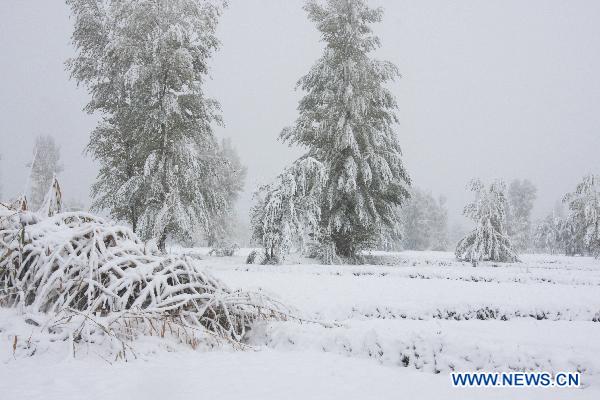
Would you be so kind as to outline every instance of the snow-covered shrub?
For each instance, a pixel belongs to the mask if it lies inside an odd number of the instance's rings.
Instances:
[[[486,188],[480,180],[476,179],[470,183],[470,190],[475,193],[475,200],[467,205],[463,211],[464,215],[475,221],[477,227],[459,242],[455,252],[457,260],[474,261],[486,260],[504,262],[518,262],[518,257],[512,247],[505,228],[505,219],[506,201],[505,192],[506,188],[504,182],[500,181],[492,183]]]
[[[234,256],[239,249],[239,245],[237,243],[221,242],[212,247],[208,254],[213,256],[222,257],[227,257]]]
[[[261,258],[261,263],[278,263],[283,261],[288,253],[296,246],[301,251],[307,239],[318,234],[320,217],[319,196],[325,174],[323,165],[310,156],[296,161],[281,174],[276,179],[272,184],[261,187],[255,196],[257,202],[251,212],[252,235],[254,240],[262,246],[265,254]]]
[[[21,201],[20,208],[0,205],[0,305],[26,309],[31,313],[45,313],[58,316],[79,315],[86,319],[103,319],[110,328],[106,333],[115,336],[131,337],[152,330],[153,323],[175,325],[184,332],[197,332],[203,337],[210,337],[239,343],[254,320],[268,318],[285,318],[286,312],[282,305],[258,293],[234,291],[204,272],[187,257],[162,255],[140,240],[130,228],[116,225],[90,214],[82,212],[61,213],[59,208],[50,207],[47,215],[27,211]],[[57,183],[51,190],[48,199],[55,193],[60,193]],[[61,204],[55,198],[47,204]]]

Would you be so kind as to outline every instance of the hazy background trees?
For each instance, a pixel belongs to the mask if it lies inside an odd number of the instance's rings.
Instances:
[[[399,208],[400,239],[399,244],[399,249],[414,250],[433,250],[444,251],[448,249],[449,242],[448,233],[448,214],[445,205],[445,199],[442,195],[436,199],[431,193],[415,187],[411,189],[410,196],[406,204]]]
[[[516,179],[510,183],[507,194],[508,200],[507,204],[506,223],[507,231],[513,247],[516,251],[521,252],[531,249],[532,245],[532,228],[531,215],[536,197],[537,188],[527,179],[522,180]]]
[[[36,210],[42,205],[44,198],[50,187],[54,177],[64,170],[60,160],[60,149],[52,136],[46,135],[36,137],[36,139],[33,150],[33,157],[31,162],[26,165],[30,168],[29,184],[28,203],[30,209]]]

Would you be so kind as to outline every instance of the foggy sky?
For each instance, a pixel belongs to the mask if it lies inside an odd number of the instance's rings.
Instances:
[[[464,203],[471,197],[464,187],[471,178],[528,178],[539,188],[535,216],[544,214],[588,172],[600,173],[600,1],[558,0],[380,1],[371,2],[385,7],[384,22],[375,28],[384,45],[376,56],[397,63],[403,78],[389,86],[400,104],[398,134],[408,170],[416,186],[447,196],[450,220],[458,221]],[[245,220],[252,192],[259,183],[266,183],[303,151],[290,148],[276,140],[282,128],[293,123],[300,92],[294,91],[295,83],[319,57],[323,44],[301,7],[302,0],[232,0],[222,19],[218,33],[223,45],[212,61],[208,94],[221,102],[226,127],[217,129],[218,136],[230,136],[248,170],[246,189],[238,208]],[[53,135],[61,147],[64,170],[60,177],[65,198],[89,202],[89,187],[95,178],[96,166],[83,152],[96,118],[81,111],[89,96],[68,79],[63,62],[74,53],[70,43],[71,23],[67,6],[60,0],[0,0],[0,179],[4,194],[13,197],[24,190],[35,137],[41,134]]]

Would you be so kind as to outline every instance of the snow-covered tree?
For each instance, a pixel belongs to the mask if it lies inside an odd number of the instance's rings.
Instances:
[[[221,122],[218,103],[206,97],[202,87],[208,71],[207,61],[219,45],[215,31],[222,4],[205,0],[67,0],[75,20],[73,41],[78,53],[68,64],[73,78],[88,87],[92,98],[87,107],[88,112],[100,112],[104,118],[92,133],[88,149],[89,153],[100,162],[101,168],[93,191],[95,208],[108,208],[113,217],[129,221],[143,239],[155,238],[162,249],[168,237],[197,240],[210,228],[210,219],[226,211],[228,202],[227,194],[220,189],[221,173],[227,162],[219,153],[219,148],[211,126]]]
[[[219,186],[224,193],[227,201],[225,211],[210,220],[210,227],[207,232],[206,238],[209,246],[218,246],[229,245],[235,230],[235,224],[238,222],[234,207],[240,193],[243,189],[247,170],[243,165],[237,152],[232,144],[230,139],[222,139],[219,149],[219,154],[226,162],[219,174],[220,179]]]
[[[511,182],[508,191],[507,228],[508,233],[514,248],[518,251],[524,251],[530,248],[532,244],[531,212],[536,198],[536,187],[527,179],[521,181],[517,179]]]
[[[469,188],[475,195],[475,200],[467,205],[464,210],[464,215],[472,219],[476,224],[476,228],[459,242],[455,252],[457,259],[467,261],[487,261],[514,262],[518,261],[518,257],[512,247],[505,228],[506,218],[506,184],[502,181],[497,181],[486,187],[480,180],[476,179],[470,182]]]
[[[296,161],[275,179],[273,183],[261,187],[255,195],[256,203],[251,211],[252,236],[254,240],[264,248],[263,263],[277,263],[283,261],[292,248],[296,245],[301,247],[308,238],[318,236],[320,216],[321,211],[319,201],[325,175],[325,170],[322,164],[313,158],[305,157]]]
[[[567,224],[570,231],[569,239],[567,247],[567,254],[590,254],[596,256],[600,256],[600,176],[591,174],[584,177],[582,182],[578,184],[574,192],[567,194],[564,199],[565,204],[568,206],[569,214],[567,218]]]
[[[60,149],[53,137],[49,136],[38,136],[35,142],[32,161],[26,165],[30,168],[28,205],[30,209],[35,210],[41,207],[49,188],[52,184],[55,176],[62,172],[63,168],[60,162]]]
[[[550,214],[538,222],[534,230],[533,239],[536,250],[546,252],[553,254],[564,250],[565,236],[565,221],[554,214]]]
[[[282,130],[281,137],[287,143],[307,147],[307,157],[312,157],[324,165],[327,175],[319,202],[321,213],[321,240],[326,244],[332,243],[338,256],[354,258],[360,250],[374,246],[384,230],[398,224],[396,209],[408,196],[409,177],[403,166],[400,147],[393,127],[397,120],[396,111],[397,105],[393,95],[384,85],[398,76],[398,70],[392,63],[373,59],[370,55],[381,44],[372,31],[371,24],[381,21],[383,10],[369,8],[363,0],[328,0],[324,6],[315,1],[308,1],[305,7],[309,17],[316,25],[325,43],[324,52],[306,76],[299,80],[298,85],[306,94],[298,105],[299,116],[294,126]]]
[[[402,249],[417,250],[446,250],[448,244],[447,211],[445,207],[445,200],[442,196],[437,200],[429,193],[428,193],[413,187],[409,200],[400,210],[401,232],[402,232],[401,245]]]

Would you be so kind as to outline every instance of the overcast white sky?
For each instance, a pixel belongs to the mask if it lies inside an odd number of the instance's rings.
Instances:
[[[600,173],[600,0],[480,0],[458,1],[436,0],[372,1],[386,9],[384,22],[376,28],[384,44],[377,56],[395,61],[404,77],[391,87],[400,103],[398,134],[415,185],[447,196],[451,220],[457,220],[468,195],[464,186],[470,178],[530,178],[539,188],[536,215],[544,214],[587,172]],[[307,20],[300,0],[231,0],[218,30],[223,46],[212,62],[212,78],[207,91],[222,103],[226,127],[217,134],[231,137],[248,169],[247,191],[240,202],[240,213],[246,214],[254,187],[267,181],[300,153],[276,141],[280,130],[294,121],[300,93],[294,92],[295,83],[319,56],[322,46],[314,26]],[[0,0],[0,130],[1,178],[4,194],[13,196],[23,190],[35,136],[50,133],[60,143],[65,170],[62,175],[64,197],[86,201],[97,167],[82,153],[96,119],[81,112],[88,95],[69,80],[62,64],[73,52],[69,42],[71,27],[67,6],[60,0]]]

